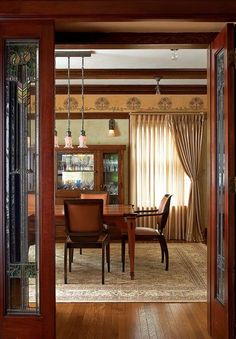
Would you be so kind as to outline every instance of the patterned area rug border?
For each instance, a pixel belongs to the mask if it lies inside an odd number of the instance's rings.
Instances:
[[[68,285],[63,284],[63,244],[57,244],[56,249],[57,272],[56,299],[57,302],[179,302],[207,302],[207,249],[205,244],[197,243],[169,243],[170,266],[169,271],[165,271],[164,266],[160,261],[160,251],[159,244],[142,244],[138,243],[136,246],[136,255],[135,280],[131,281],[129,275],[129,268],[128,257],[126,264],[127,269],[125,273],[121,273],[120,244],[111,244],[111,273],[105,273],[105,285],[101,285],[101,258],[100,251],[96,249],[85,249],[81,255],[76,251],[71,273],[68,273]]]

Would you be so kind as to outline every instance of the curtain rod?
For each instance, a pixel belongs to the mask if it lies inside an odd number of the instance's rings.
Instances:
[[[158,115],[191,115],[195,114],[207,116],[207,111],[198,112],[194,111],[183,112],[175,111],[168,112],[164,111],[156,111],[158,112],[152,111],[151,112],[145,111],[134,111],[136,112],[131,112],[128,114],[132,115],[141,114]]]

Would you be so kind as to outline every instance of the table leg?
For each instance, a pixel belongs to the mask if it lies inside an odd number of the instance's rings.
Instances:
[[[135,249],[135,233],[136,221],[136,217],[133,215],[131,215],[126,217],[127,219],[128,241],[129,254],[130,264],[130,272],[131,280],[134,280],[134,267]]]

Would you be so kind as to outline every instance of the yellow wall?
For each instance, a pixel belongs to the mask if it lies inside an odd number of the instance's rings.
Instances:
[[[192,95],[177,96],[153,95],[132,96],[124,95],[112,95],[100,96],[90,95],[85,97],[85,112],[97,112],[97,119],[89,119],[85,120],[85,129],[88,140],[87,144],[121,144],[126,145],[127,149],[125,153],[125,192],[126,202],[128,202],[128,158],[129,136],[129,119],[116,119],[116,137],[108,137],[108,123],[109,119],[99,119],[99,113],[110,112],[112,118],[112,112],[119,112],[142,111],[151,112],[155,111],[168,113],[169,112],[184,113],[207,112],[207,95],[191,96]],[[200,184],[200,192],[202,204],[202,222],[204,227],[207,227],[207,197],[206,193],[207,181],[207,136],[205,128],[199,178]],[[67,120],[58,119],[55,126],[58,132],[59,144],[64,144],[64,139],[67,126]],[[78,144],[78,139],[81,127],[81,120],[71,119],[71,126],[72,136],[75,144]],[[66,106],[67,96],[61,95],[56,97],[56,112],[60,114],[67,111]],[[71,115],[75,112],[79,113],[80,101],[80,97],[72,96],[74,105],[71,110]],[[127,106],[128,101],[132,104],[133,110],[129,110]],[[106,98],[110,106],[105,107],[107,103]],[[98,101],[101,97],[106,99]],[[76,99],[77,103],[73,100]]]

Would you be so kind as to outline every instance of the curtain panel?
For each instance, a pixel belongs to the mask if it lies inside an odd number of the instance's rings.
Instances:
[[[199,188],[199,179],[198,181],[200,163],[204,123],[204,114],[199,114],[197,115],[172,115],[169,120],[171,130],[174,140],[179,157],[184,169],[191,181],[190,191],[187,214],[187,224],[186,241],[203,241],[203,230],[201,224],[201,206]]]
[[[191,197],[200,194],[189,190],[192,186],[192,178],[186,170],[182,161],[178,147],[176,147],[176,136],[173,129],[175,124],[172,115],[160,114],[148,114],[131,114],[130,119],[130,167],[131,171],[130,175],[131,181],[130,190],[131,202],[139,209],[145,209],[158,208],[160,202],[165,193],[173,194],[170,213],[165,231],[166,238],[176,240],[200,241],[201,237],[195,235],[200,233],[196,231],[191,220],[194,220],[195,212],[195,202],[193,209],[191,202]],[[189,152],[193,155],[191,147]],[[200,144],[203,141],[199,140]],[[198,151],[200,146],[197,146]],[[196,176],[193,180],[196,181]]]

